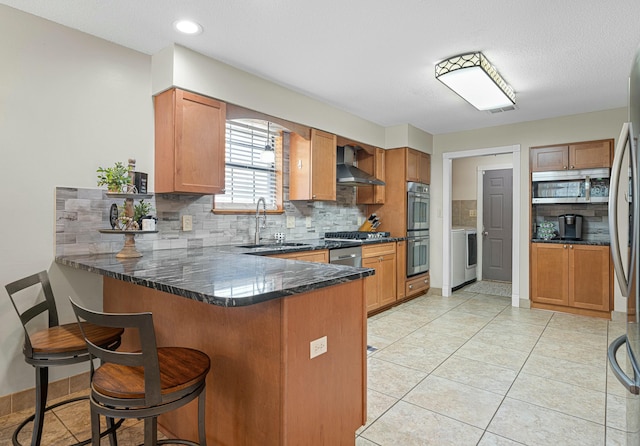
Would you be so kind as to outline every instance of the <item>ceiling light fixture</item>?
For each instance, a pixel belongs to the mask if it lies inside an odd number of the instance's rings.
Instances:
[[[191,35],[200,34],[203,30],[202,26],[195,22],[188,20],[179,20],[175,21],[173,25],[175,29],[182,33]]]
[[[435,77],[473,106],[479,110],[493,110],[513,106],[515,102],[515,94],[511,86],[507,84],[495,68],[480,51],[452,57],[438,63],[435,68]]]

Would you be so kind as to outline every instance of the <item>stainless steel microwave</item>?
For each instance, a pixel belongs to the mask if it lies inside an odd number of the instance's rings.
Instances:
[[[610,171],[606,168],[593,169],[558,171],[532,172],[532,204],[557,203],[608,203]]]

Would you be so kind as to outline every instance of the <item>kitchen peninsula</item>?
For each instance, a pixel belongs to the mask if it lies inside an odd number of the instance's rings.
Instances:
[[[152,312],[159,345],[189,346],[206,352],[211,357],[212,367],[207,379],[206,410],[208,444],[259,445],[325,444],[354,445],[356,429],[366,422],[366,314],[363,278],[372,274],[373,270],[249,255],[240,248],[201,248],[193,250],[181,249],[149,251],[138,259],[116,259],[115,254],[57,256],[56,263],[103,275],[103,305],[106,312]],[[197,434],[195,402],[160,418],[159,423],[168,434],[195,439]],[[325,336],[327,352],[310,359],[310,342]],[[125,335],[123,345],[128,348],[136,348]]]

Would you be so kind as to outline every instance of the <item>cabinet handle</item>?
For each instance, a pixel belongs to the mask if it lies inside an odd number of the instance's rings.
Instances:
[[[573,245],[569,245],[569,249],[573,249]]]
[[[567,247],[566,243],[564,246],[563,244],[563,249],[566,249]]]
[[[297,167],[300,169],[302,169],[302,160],[298,160]]]
[[[427,284],[428,284],[428,279],[424,279],[424,283]]]
[[[379,257],[378,261],[379,260],[381,263],[384,259],[384,257]]]
[[[575,168],[572,164],[570,167],[570,169],[574,169]]]
[[[563,170],[564,168],[566,171],[567,167],[568,166],[563,166]]]
[[[313,193],[312,198],[315,199],[316,197],[315,193],[314,195]]]
[[[222,188],[221,191],[222,192],[226,192],[226,188]]]
[[[409,285],[409,289],[413,289],[413,285]]]

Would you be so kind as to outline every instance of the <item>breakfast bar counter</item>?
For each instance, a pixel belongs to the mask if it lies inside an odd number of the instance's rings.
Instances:
[[[244,445],[274,445],[313,444],[354,445],[356,429],[366,422],[366,318],[364,278],[372,274],[370,269],[289,260],[236,253],[214,248],[145,251],[143,258],[118,260],[113,254],[56,257],[57,263],[103,275],[103,305],[106,312],[152,312],[159,346],[175,345],[192,347],[207,352],[213,364],[207,380],[206,407],[207,439],[209,444]],[[169,436],[197,439],[196,406],[194,401],[184,408],[161,417],[158,423]],[[317,351],[310,342],[325,338],[326,352],[310,358]],[[122,347],[133,349],[137,346],[125,334]]]

